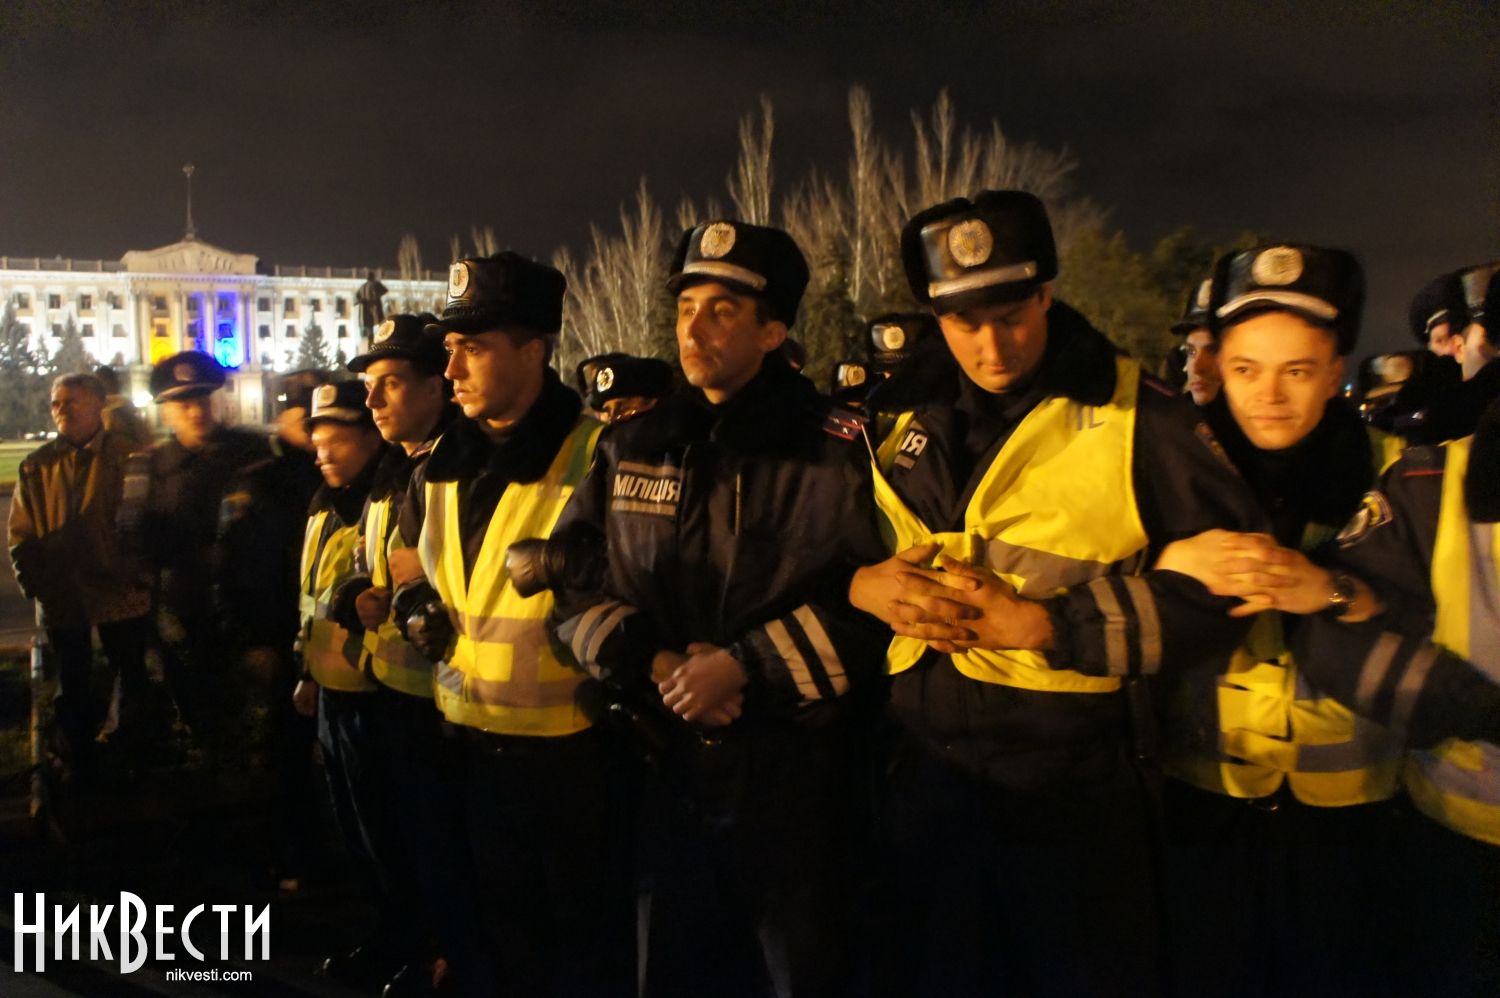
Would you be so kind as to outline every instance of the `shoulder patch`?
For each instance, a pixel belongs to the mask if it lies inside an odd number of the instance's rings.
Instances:
[[[833,407],[827,412],[822,425],[823,432],[847,441],[851,441],[859,438],[868,422],[867,417],[839,407]]]
[[[1230,459],[1216,436],[1206,422],[1199,420],[1194,427],[1194,433],[1198,438],[1214,455],[1222,464],[1234,470],[1238,475],[1238,470]]]
[[[1360,507],[1335,538],[1341,548],[1350,547],[1358,543],[1375,530],[1393,520],[1392,510],[1389,502],[1382,492],[1372,490],[1363,497]]]

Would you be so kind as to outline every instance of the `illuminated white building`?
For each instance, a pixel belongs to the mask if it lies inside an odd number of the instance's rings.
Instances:
[[[76,326],[84,348],[96,361],[130,370],[130,382],[137,390],[144,385],[145,366],[182,349],[201,349],[241,376],[232,377],[231,394],[238,394],[246,375],[294,369],[303,337],[314,324],[322,330],[328,356],[352,357],[363,350],[357,292],[372,273],[388,290],[383,302],[385,313],[441,310],[447,275],[427,271],[417,280],[402,280],[377,269],[273,266],[262,268],[254,255],[228,252],[190,237],[160,249],[129,251],[118,261],[0,256],[0,305],[11,304],[16,320],[29,330],[33,346],[55,352],[70,319]]]

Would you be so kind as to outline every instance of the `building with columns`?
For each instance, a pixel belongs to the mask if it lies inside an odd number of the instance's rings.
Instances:
[[[371,275],[386,286],[385,313],[441,310],[447,275],[428,271],[409,281],[377,269],[260,265],[257,256],[223,250],[191,237],[158,249],[129,251],[118,261],[0,256],[0,305],[8,303],[36,347],[55,352],[69,321],[75,324],[85,350],[96,362],[120,368],[132,392],[141,392],[151,363],[186,348],[210,353],[231,372],[227,417],[237,422],[259,421],[253,410],[264,410],[264,389],[270,373],[295,369],[302,341],[313,325],[322,330],[328,356],[352,357],[364,350],[357,293]]]

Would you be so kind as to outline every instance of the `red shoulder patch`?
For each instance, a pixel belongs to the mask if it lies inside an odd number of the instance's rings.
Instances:
[[[1170,397],[1175,397],[1181,393],[1162,380],[1150,374],[1142,373],[1140,377],[1141,384],[1152,389],[1165,396]]]
[[[1443,476],[1445,468],[1436,468],[1434,469],[1418,469],[1405,471],[1402,476],[1404,478],[1414,478],[1438,476]]]

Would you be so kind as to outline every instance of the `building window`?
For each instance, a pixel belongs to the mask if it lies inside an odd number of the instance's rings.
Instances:
[[[267,297],[261,297],[257,299],[257,307],[258,311],[267,312],[271,311],[271,299]]]
[[[296,314],[296,300],[293,296],[284,298],[283,311],[288,314]]]
[[[199,313],[200,303],[198,296],[194,295],[190,295],[187,299],[187,312],[191,315],[196,315]]]
[[[126,330],[122,324],[117,323],[112,326],[112,337],[122,338],[126,336]]]
[[[60,309],[62,306],[61,295],[57,294],[48,294],[48,309]]]
[[[79,306],[80,310],[88,311],[93,309],[93,296],[89,294],[81,294],[79,300]]]
[[[347,325],[342,323],[338,325],[337,334],[338,337],[343,338],[348,336]]]
[[[151,299],[151,306],[153,311],[158,312],[167,312],[167,301],[165,297],[161,296],[156,296]]]
[[[81,327],[80,333],[82,337],[89,338],[94,335],[93,325],[90,323],[84,323]]]
[[[20,310],[26,310],[30,308],[30,295],[17,292],[14,297],[16,308]]]
[[[295,326],[291,324],[287,324],[285,328],[285,338],[297,338],[298,334]]]
[[[58,323],[51,323],[51,332],[54,337],[61,337],[63,334],[63,326]]]
[[[312,313],[316,313],[320,311],[321,305],[321,300],[317,298],[311,298],[309,301],[309,308]]]
[[[348,302],[346,298],[342,297],[337,297],[335,301],[337,318],[348,318]]]
[[[258,337],[261,339],[271,339],[271,327],[267,324],[258,325]]]
[[[118,295],[114,292],[110,292],[105,294],[105,302],[108,308],[114,309],[120,307],[120,300]]]
[[[226,313],[233,312],[236,306],[235,295],[220,294],[217,298],[217,311],[221,313]]]

